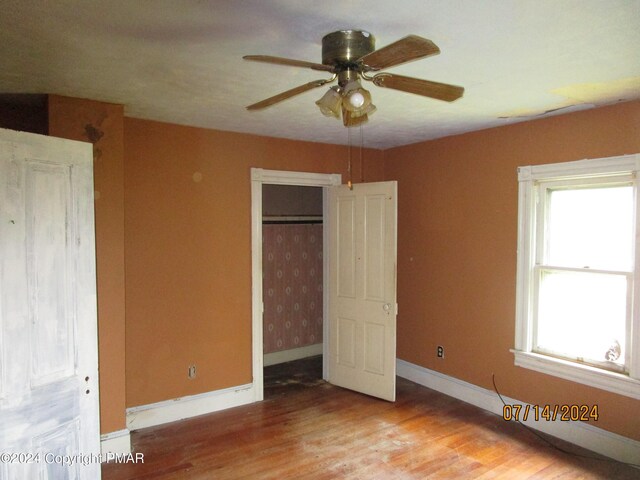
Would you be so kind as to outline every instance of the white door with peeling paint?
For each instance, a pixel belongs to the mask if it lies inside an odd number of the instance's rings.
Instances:
[[[92,151],[90,144],[0,129],[0,456],[0,479],[100,479],[100,467],[97,456],[100,452],[97,350],[97,329]]]
[[[330,237],[329,290],[329,348],[328,381],[333,384],[390,401],[395,401],[396,343],[396,276],[397,182],[392,182],[354,184],[352,190],[345,186],[329,188]]]

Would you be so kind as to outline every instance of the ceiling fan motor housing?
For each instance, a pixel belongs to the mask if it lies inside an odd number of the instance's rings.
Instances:
[[[375,50],[375,37],[368,32],[360,30],[342,30],[325,35],[322,40],[322,63],[326,65],[332,65],[337,67],[337,71],[356,67],[356,61],[363,56],[372,52]]]

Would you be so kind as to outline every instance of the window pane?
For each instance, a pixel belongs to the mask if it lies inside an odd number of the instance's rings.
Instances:
[[[633,194],[631,185],[599,188],[585,188],[562,190],[551,190],[549,194],[547,233],[547,255],[544,263],[548,265],[576,267],[586,267],[609,270],[621,270],[628,271],[632,270]]]
[[[616,275],[572,272],[542,271],[540,279],[539,301],[537,323],[537,350],[570,358],[599,362],[613,362],[619,365],[624,365],[625,352],[627,280],[624,275]]]

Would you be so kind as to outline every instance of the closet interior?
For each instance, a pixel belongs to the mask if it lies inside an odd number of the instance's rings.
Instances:
[[[323,188],[315,187],[264,184],[262,193],[263,215],[262,231],[263,245],[263,336],[264,364],[267,366],[322,354],[323,326]]]

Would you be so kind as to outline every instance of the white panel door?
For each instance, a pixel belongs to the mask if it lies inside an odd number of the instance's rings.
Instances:
[[[100,479],[100,454],[97,349],[97,330],[92,152],[90,144],[0,129],[0,454],[4,454],[0,467],[0,479]]]
[[[329,257],[329,348],[328,381],[333,384],[390,401],[395,401],[396,333],[396,238],[397,182],[391,182],[354,184],[352,191],[346,186],[329,188],[329,220],[330,238]]]

